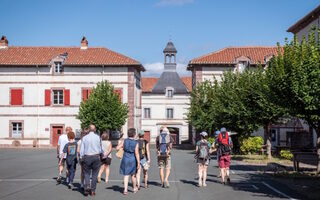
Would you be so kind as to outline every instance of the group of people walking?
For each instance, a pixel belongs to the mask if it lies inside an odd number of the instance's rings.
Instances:
[[[59,137],[57,149],[57,156],[59,160],[59,174],[57,178],[58,183],[62,181],[62,175],[63,169],[66,165],[66,182],[70,190],[73,186],[73,182],[78,161],[81,167],[81,187],[84,191],[84,195],[90,194],[95,197],[96,184],[102,181],[101,176],[105,171],[105,182],[108,183],[112,158],[112,144],[109,138],[110,135],[108,131],[103,132],[100,137],[96,132],[96,127],[92,124],[81,133],[81,138],[77,143],[75,140],[75,135],[71,127],[67,127],[65,133]],[[121,159],[120,170],[120,174],[124,176],[124,187],[123,194],[128,195],[128,184],[131,176],[133,191],[135,193],[139,191],[142,183],[141,174],[143,174],[144,182],[144,187],[148,189],[148,170],[150,166],[150,146],[148,141],[144,139],[144,131],[140,131],[136,140],[136,129],[130,128],[128,131],[128,137],[125,139],[121,137],[116,148],[117,152],[115,156]],[[229,173],[230,161],[230,151],[232,144],[231,139],[224,127],[218,132],[214,145],[207,141],[208,134],[205,132],[200,132],[200,139],[196,144],[196,160],[198,164],[199,187],[206,187],[207,168],[210,162],[212,152],[216,150],[223,184],[230,183]],[[159,170],[161,185],[164,188],[170,188],[169,179],[171,168],[171,153],[173,140],[167,127],[161,126],[159,134],[156,139],[157,159]]]

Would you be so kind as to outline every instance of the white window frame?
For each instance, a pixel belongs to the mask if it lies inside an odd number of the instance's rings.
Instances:
[[[55,74],[59,74],[63,73],[63,69],[62,62],[57,62],[59,61],[55,62],[54,63],[54,72]]]
[[[173,98],[174,92],[174,88],[170,87],[166,88],[166,97],[171,98]],[[171,91],[171,95],[169,95],[169,91]]]
[[[52,89],[52,104],[55,105],[64,105],[64,97],[65,99],[64,94],[64,90],[62,89]],[[61,99],[61,95],[59,94],[55,94],[56,92],[58,93],[62,92],[62,102],[60,101]],[[58,102],[55,102],[55,96],[57,99],[56,101]]]
[[[173,119],[174,117],[174,108],[170,107],[166,108],[166,118],[169,119]],[[172,110],[172,117],[170,116],[169,115],[169,110]]]
[[[145,107],[143,110],[143,114],[145,119],[150,119],[151,117],[151,108],[149,107]],[[146,110],[149,110],[149,116],[146,115]]]
[[[23,132],[23,123],[21,122],[11,122],[11,137],[14,138],[22,138]],[[15,129],[17,130],[14,130]]]

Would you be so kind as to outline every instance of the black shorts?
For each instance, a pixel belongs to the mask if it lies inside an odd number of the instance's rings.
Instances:
[[[65,166],[66,160],[66,158],[62,158],[62,166]],[[60,162],[60,157],[58,160],[58,165]]]
[[[112,159],[108,157],[106,158],[101,160],[101,164],[103,165],[103,164],[107,165],[111,165],[111,161]]]

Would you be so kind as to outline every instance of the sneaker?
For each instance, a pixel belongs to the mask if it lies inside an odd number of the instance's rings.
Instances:
[[[84,195],[87,196],[89,195],[90,189],[91,188],[86,188],[84,192]]]
[[[58,176],[57,178],[57,182],[60,183],[61,183],[61,178],[62,180],[61,176]]]
[[[69,190],[70,189],[72,189],[72,185],[73,186],[70,182],[68,185]]]
[[[202,187],[202,182],[200,178],[198,181],[198,187]]]
[[[92,198],[93,197],[97,194],[93,191],[91,193]]]
[[[170,185],[167,179],[165,182],[165,187],[168,188],[170,187]]]
[[[230,178],[228,176],[227,180],[227,184],[230,184]]]

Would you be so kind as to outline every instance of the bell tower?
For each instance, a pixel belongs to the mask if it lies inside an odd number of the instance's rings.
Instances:
[[[169,41],[166,46],[164,50],[163,49],[164,57],[164,70],[165,72],[169,71],[176,72],[176,57],[177,51],[172,41]]]

